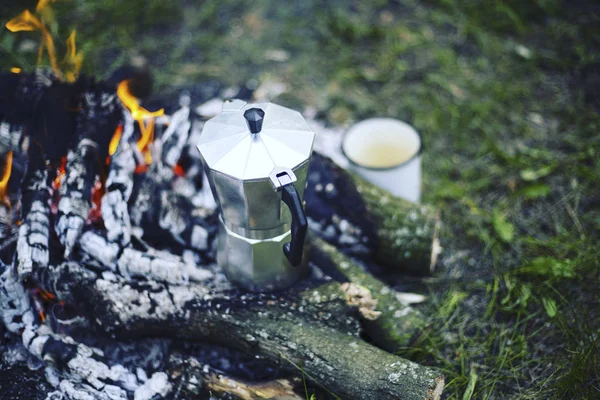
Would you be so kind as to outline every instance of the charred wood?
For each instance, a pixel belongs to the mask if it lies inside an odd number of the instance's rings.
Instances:
[[[22,199],[22,223],[19,229],[19,233],[15,260],[16,264],[16,270],[21,279],[27,278],[32,272],[35,267],[45,268],[49,262],[49,248],[50,226],[49,218],[50,180],[48,171],[45,167],[42,149],[36,145],[32,145],[29,149],[29,157],[30,163],[23,182]]]
[[[98,175],[102,173],[104,161],[108,155],[109,142],[120,119],[116,101],[116,95],[103,86],[91,83],[83,97],[82,110],[78,116],[76,129],[80,139],[74,151],[69,151],[67,158],[66,177],[60,188],[61,197],[58,208],[59,214],[56,228],[59,238],[65,249],[65,257],[69,257],[82,232],[90,210],[92,189]]]
[[[25,140],[24,130],[22,125],[18,124],[12,124],[8,122],[0,122],[0,155],[3,155],[11,151],[16,151],[21,149]]]
[[[106,182],[106,192],[102,199],[101,210],[109,241],[118,243],[122,246],[126,246],[131,241],[131,222],[128,209],[128,202],[133,189],[134,179],[133,179],[136,166],[133,148],[136,146],[129,142],[134,132],[134,120],[128,112],[123,111],[123,132],[116,151],[111,158],[108,176]]]
[[[169,375],[173,378],[175,389],[182,398],[196,398],[209,393],[213,395],[242,400],[269,399],[292,400],[301,400],[306,397],[301,396],[294,390],[297,385],[289,379],[276,379],[260,382],[247,382],[241,379],[230,376],[192,357],[175,354],[169,359]]]
[[[77,303],[85,307],[91,319],[109,334],[121,337],[137,337],[141,335],[158,335],[190,340],[204,340],[223,344],[251,354],[260,354],[289,372],[298,374],[300,366],[310,380],[347,399],[382,398],[430,399],[439,398],[443,385],[443,376],[436,371],[411,362],[367,344],[359,336],[359,322],[356,314],[358,306],[349,297],[348,290],[338,283],[312,279],[285,293],[275,294],[257,294],[243,293],[232,287],[219,272],[199,285],[178,286],[164,285],[153,282],[131,282],[114,275],[88,279],[83,267],[71,265],[67,276],[51,275],[64,282],[70,281]]]

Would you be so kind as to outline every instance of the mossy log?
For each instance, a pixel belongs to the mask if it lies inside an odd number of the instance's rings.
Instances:
[[[265,359],[292,375],[305,375],[307,379],[344,399],[439,399],[443,389],[444,379],[441,373],[389,353],[362,340],[358,310],[361,306],[372,309],[372,303],[358,285],[337,282],[325,279],[311,278],[284,292],[263,294],[248,293],[231,286],[217,269],[211,271],[204,282],[183,286],[168,285],[155,282],[130,281],[110,273],[99,275],[76,263],[71,262],[51,267],[42,284],[60,298],[81,307],[98,328],[115,337],[132,338],[143,336],[157,336],[218,343]]]
[[[345,225],[351,225],[351,231],[360,237],[360,244],[368,249],[367,255],[372,256],[382,265],[419,275],[430,274],[434,269],[440,249],[438,234],[440,220],[438,210],[431,206],[413,203],[394,196],[387,191],[371,184],[354,173],[344,170],[328,158],[313,152],[308,179],[309,183],[305,194],[307,213],[314,221],[323,225],[327,225],[326,221],[333,219],[347,221]],[[317,233],[324,239],[345,251],[354,255],[360,255],[360,247],[354,244],[347,246],[340,242],[340,234],[328,235],[325,229],[316,229]]]
[[[343,282],[349,282],[369,289],[371,298],[376,302],[372,312],[360,313],[363,328],[372,341],[381,348],[394,353],[401,349],[409,346],[422,332],[427,326],[426,320],[422,313],[409,305],[402,302],[400,294],[370,274],[354,260],[340,252],[336,248],[322,240],[313,236],[311,240],[311,259],[329,275]]]

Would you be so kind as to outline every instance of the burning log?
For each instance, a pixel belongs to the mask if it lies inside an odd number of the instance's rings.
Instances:
[[[49,247],[50,225],[49,218],[50,180],[43,161],[44,157],[38,145],[32,145],[29,152],[30,164],[25,177],[22,195],[22,209],[23,221],[19,229],[16,257],[17,274],[23,279],[27,278],[32,272],[34,267],[45,268],[49,262]]]
[[[46,283],[56,290],[57,296],[66,295],[65,299],[86,309],[91,320],[96,320],[100,329],[111,335],[121,337],[136,337],[149,335],[166,336],[189,340],[204,340],[223,344],[251,354],[258,353],[290,373],[298,374],[300,367],[310,380],[347,399],[381,398],[438,399],[443,388],[443,376],[436,371],[408,361],[370,345],[359,338],[359,322],[356,316],[355,302],[348,298],[348,290],[338,283],[314,278],[282,294],[257,294],[245,293],[231,286],[220,272],[207,270],[207,277],[201,285],[177,286],[159,284],[152,281],[135,283],[116,276],[96,276],[77,264],[72,263],[48,274],[52,281]]]
[[[134,128],[134,123],[133,119],[129,113],[124,112],[124,117],[122,133],[115,150],[111,157],[108,176],[106,182],[106,192],[102,200],[101,209],[102,216],[109,240],[118,243],[122,246],[128,245],[131,238],[131,225],[127,202],[128,202],[132,192],[134,182],[133,178],[136,165],[133,150],[133,146],[129,140],[133,136]]]
[[[25,137],[22,126],[15,124],[11,124],[7,122],[0,122],[0,155],[4,155],[14,151],[18,151],[22,147]]]
[[[180,101],[181,108],[172,115],[170,119],[170,123],[168,127],[162,135],[155,143],[155,148],[160,146],[162,155],[162,162],[173,171],[176,167],[181,156],[183,149],[187,142],[190,132],[191,127],[190,112],[190,100],[189,96],[182,95]]]
[[[136,400],[150,399],[157,394],[164,396],[170,391],[171,385],[164,380],[165,373],[156,373],[144,382],[120,364],[109,366],[101,350],[76,342],[73,338],[54,333],[48,324],[38,324],[31,310],[29,294],[11,270],[1,264],[2,272],[0,276],[0,309],[4,323],[9,331],[15,333],[21,331],[23,344],[30,354],[47,364],[46,377],[50,384],[59,390],[55,393],[60,396],[65,395],[74,399],[104,399],[108,400],[121,399],[128,400],[128,391],[134,392]],[[39,269],[35,271],[40,277],[48,271]]]
[[[393,196],[388,192],[375,186],[353,173],[340,168],[330,159],[315,152],[311,161],[307,190],[305,195],[307,212],[312,221],[311,226],[320,237],[346,252],[356,256],[374,256],[379,263],[390,268],[399,269],[417,274],[428,274],[433,271],[440,251],[438,233],[440,221],[439,212],[430,206],[412,203]]]
[[[82,111],[78,115],[76,128],[80,138],[76,150],[68,152],[65,181],[60,188],[61,198],[58,207],[59,214],[56,229],[59,238],[65,249],[65,258],[69,257],[81,234],[90,211],[92,190],[97,177],[102,171],[108,152],[109,140],[120,118],[117,107],[116,96],[110,89],[101,85],[90,85],[83,97]]]

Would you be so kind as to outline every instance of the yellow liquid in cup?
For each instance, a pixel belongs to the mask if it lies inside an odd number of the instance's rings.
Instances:
[[[373,168],[389,168],[404,163],[414,156],[415,152],[414,146],[404,146],[400,143],[395,143],[382,142],[378,143],[366,143],[362,149],[360,149],[353,154],[352,161],[362,166]]]
[[[386,118],[376,118],[363,121],[356,124],[346,133],[342,144],[344,152],[349,159],[360,166],[367,168],[376,168],[383,169],[396,167],[410,160],[419,152],[421,141],[417,132],[410,126],[400,121]]]

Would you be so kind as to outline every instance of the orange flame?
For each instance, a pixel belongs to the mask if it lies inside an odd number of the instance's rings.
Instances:
[[[6,156],[4,170],[2,175],[0,179],[0,202],[7,202],[7,188],[12,169],[12,164],[13,154],[11,150]]]
[[[64,177],[66,173],[66,157],[63,156],[61,160],[61,164],[58,168],[57,170],[57,174],[53,181],[52,186],[53,190],[56,191],[59,189],[62,183]]]
[[[146,164],[150,164],[152,160],[148,145],[154,140],[154,133],[155,117],[162,116],[164,113],[164,108],[157,111],[151,112],[141,106],[138,99],[129,92],[129,80],[125,80],[120,82],[117,88],[117,94],[121,101],[129,110],[134,120],[138,122],[141,134],[140,138],[137,143],[137,147],[139,151],[143,152]]]
[[[114,134],[109,144],[109,151],[108,149],[109,156],[111,156],[116,152],[123,130],[123,125],[119,124],[115,130]]]
[[[26,10],[16,17],[6,23],[6,28],[12,32],[27,31],[41,31],[41,43],[38,52],[38,64],[41,64],[45,50],[47,52],[53,72],[59,79],[74,83],[80,70],[83,59],[83,54],[76,52],[75,39],[75,31],[72,31],[66,42],[67,52],[62,62],[58,63],[52,36],[48,26],[54,23],[54,15],[50,4],[56,0],[40,0],[36,7],[36,12],[37,16]]]

